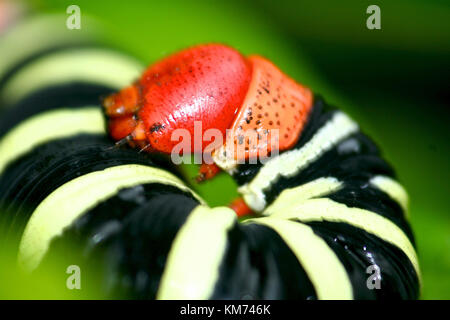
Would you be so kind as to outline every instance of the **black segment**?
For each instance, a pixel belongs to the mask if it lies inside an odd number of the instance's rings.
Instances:
[[[313,285],[295,256],[278,234],[273,230],[265,226],[255,224],[243,225],[236,224],[229,232],[227,250],[220,269],[220,275],[211,299],[317,299]]]
[[[325,240],[330,247],[336,254],[344,266],[350,278],[352,285],[355,299],[417,299],[419,294],[418,278],[415,269],[411,262],[402,250],[391,244],[363,230],[344,223],[339,223],[324,221],[320,222],[310,222],[306,223],[311,227],[315,233]],[[367,269],[370,265],[378,265],[381,278],[379,290],[374,285],[370,290],[367,284],[369,276],[376,274],[375,272]],[[373,286],[375,282],[369,281]]]
[[[399,204],[395,201],[387,194],[374,187],[371,186],[364,182],[354,181],[347,181],[344,188],[327,197],[332,200],[346,205],[349,207],[354,207],[364,209],[378,214],[388,219],[399,227],[403,231],[414,246],[415,246],[415,239],[411,227],[405,218],[405,214]]]
[[[132,212],[147,204],[149,200],[157,198],[163,195],[182,195],[198,203],[191,193],[180,189],[174,186],[157,183],[150,183],[146,184],[141,184],[133,187],[121,189],[117,194],[103,201],[84,213],[72,224],[71,228],[78,230],[80,237],[82,234],[87,237],[92,234],[103,224],[109,219],[121,221],[127,217],[129,212]]]
[[[98,106],[100,109],[100,98],[114,91],[114,89],[103,85],[75,82],[47,87],[32,93],[21,100],[11,107],[6,109],[1,115],[0,120],[0,138],[19,123],[37,114],[47,111],[64,108],[77,108]]]

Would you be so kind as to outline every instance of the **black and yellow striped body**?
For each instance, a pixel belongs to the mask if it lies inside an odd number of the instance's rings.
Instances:
[[[407,194],[395,178],[393,170],[382,158],[373,142],[359,131],[357,124],[345,114],[329,107],[318,96],[305,129],[296,146],[263,164],[242,165],[231,173],[248,205],[261,216],[240,223],[231,209],[224,207],[210,208],[177,175],[176,170],[153,156],[125,148],[116,148],[106,135],[99,96],[115,90],[138,74],[140,66],[134,60],[106,49],[75,46],[39,50],[0,71],[0,99],[5,110],[0,114],[0,188],[1,238],[17,247],[19,265],[28,271],[39,272],[55,257],[78,264],[87,275],[100,272],[106,297],[176,299],[416,299],[419,294],[420,275],[413,234],[407,221]],[[367,268],[376,265],[380,271],[380,290],[369,286]],[[43,77],[40,72],[47,69],[52,70]]]

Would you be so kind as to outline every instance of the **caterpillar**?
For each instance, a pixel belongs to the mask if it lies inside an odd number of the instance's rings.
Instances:
[[[55,257],[78,265],[90,280],[83,283],[101,283],[105,297],[152,299],[417,299],[420,291],[420,274],[413,233],[407,221],[407,193],[397,181],[393,169],[382,157],[377,147],[348,115],[329,105],[318,95],[311,96],[310,110],[297,141],[265,163],[241,164],[229,171],[246,203],[261,214],[244,221],[238,220],[234,211],[227,207],[211,207],[184,182],[177,168],[153,153],[139,153],[127,147],[117,148],[107,135],[108,125],[103,115],[104,103],[98,97],[112,95],[136,79],[142,67],[133,59],[109,49],[77,44],[39,49],[0,70],[0,99],[3,111],[0,117],[0,237],[16,247],[19,266],[30,272],[42,272]],[[367,269],[370,265],[378,268],[379,289],[369,286]],[[49,65],[71,65],[75,61],[76,68],[48,68]],[[49,74],[42,75],[35,70],[49,70]],[[100,60],[105,68],[95,69]]]
[[[177,129],[186,130],[190,136],[195,136],[197,130],[203,138],[209,130],[210,135],[213,129],[216,135],[214,143],[209,145],[204,140],[197,144],[195,137],[189,143],[189,152],[205,152],[206,148],[211,148],[214,164],[204,163],[200,171],[199,180],[210,179],[219,171],[219,167],[230,170],[234,169],[241,160],[266,157],[277,149],[277,152],[289,149],[295,144],[309,115],[312,104],[312,95],[309,89],[293,81],[268,60],[256,55],[245,57],[232,48],[218,44],[208,44],[188,48],[159,61],[148,68],[137,81],[116,93],[107,97],[103,103],[109,122],[109,132],[114,139],[123,141],[149,152],[173,153],[178,143],[173,137]],[[201,123],[201,128],[195,128],[196,122]],[[225,136],[225,143],[218,140]],[[279,135],[273,137],[275,130]]]

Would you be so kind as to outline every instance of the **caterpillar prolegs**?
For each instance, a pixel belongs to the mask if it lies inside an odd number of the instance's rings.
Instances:
[[[183,182],[175,168],[155,157],[126,148],[116,148],[106,136],[99,96],[107,94],[132,81],[141,67],[132,59],[106,49],[72,46],[41,49],[0,71],[2,76],[0,95],[4,111],[0,118],[0,170],[1,237],[16,245],[19,265],[32,272],[42,272],[53,259],[67,259],[68,264],[77,263],[87,278],[84,283],[100,283],[105,297],[152,299],[381,299],[389,298],[413,299],[418,297],[420,276],[413,235],[407,220],[407,196],[389,164],[384,161],[374,143],[360,131],[357,124],[344,113],[328,106],[321,97],[315,96],[311,113],[300,138],[294,146],[264,164],[243,164],[231,173],[248,205],[261,215],[240,223],[231,209],[224,207],[211,208]],[[77,68],[49,68],[52,72],[43,78],[34,72],[50,64],[69,65],[78,60]],[[372,286],[367,271],[371,265],[379,271],[379,288]],[[103,70],[96,70],[99,59],[107,65]],[[79,67],[92,70],[80,77]],[[12,90],[21,86],[27,90]]]

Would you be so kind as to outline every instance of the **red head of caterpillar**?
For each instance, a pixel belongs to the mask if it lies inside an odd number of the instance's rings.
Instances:
[[[276,66],[266,59],[256,55],[245,57],[236,50],[220,44],[206,44],[185,49],[151,65],[135,83],[104,99],[103,105],[109,120],[109,132],[113,139],[123,141],[151,152],[155,151],[170,154],[177,142],[171,138],[174,130],[182,128],[194,136],[194,122],[201,121],[202,135],[207,130],[213,128],[220,130],[226,142],[242,146],[245,152],[228,155],[233,160],[251,159],[260,156],[261,150],[270,153],[271,146],[266,139],[273,128],[278,130],[277,146],[280,152],[293,146],[298,139],[304,126],[313,102],[312,92],[282,73]],[[202,166],[201,173],[202,178],[210,178],[218,171],[212,166]],[[192,145],[192,152],[202,152],[210,142],[204,140],[199,146]],[[256,133],[257,139],[244,139],[241,132],[252,131]]]

